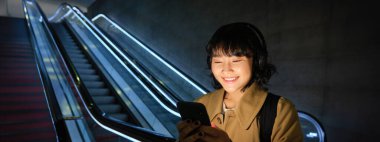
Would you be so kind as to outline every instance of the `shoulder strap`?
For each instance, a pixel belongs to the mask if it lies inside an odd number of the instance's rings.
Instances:
[[[260,131],[259,136],[260,134],[260,141],[263,142],[270,142],[271,140],[271,136],[273,127],[277,112],[277,104],[280,97],[271,93],[268,93],[268,94],[263,105],[258,114],[258,120]]]

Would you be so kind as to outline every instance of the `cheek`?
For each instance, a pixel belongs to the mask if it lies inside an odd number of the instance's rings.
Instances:
[[[211,70],[212,75],[216,78],[217,78],[218,74],[218,72],[215,68]]]
[[[252,66],[248,65],[244,66],[243,69],[242,67],[240,71],[244,74],[249,77],[251,77],[253,70]]]
[[[211,65],[211,72],[214,74],[218,72],[218,67],[215,65]]]

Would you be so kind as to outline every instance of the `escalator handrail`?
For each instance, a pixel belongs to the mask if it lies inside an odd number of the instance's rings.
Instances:
[[[106,19],[110,22],[125,34],[135,42],[139,45],[145,50],[158,60],[164,64],[170,69],[198,90],[204,94],[205,94],[210,91],[204,87],[190,77],[180,70],[178,69],[173,65],[154,51],[128,32],[127,32],[117,24],[108,18],[106,15],[102,14],[98,14],[97,16],[93,17],[91,21],[93,22],[102,17]]]
[[[62,116],[61,110],[59,109],[58,102],[51,98],[48,94],[54,94],[53,88],[51,84],[48,80],[49,79],[48,75],[47,70],[44,70],[42,66],[44,64],[41,58],[38,57],[42,57],[41,56],[39,52],[36,48],[34,44],[37,42],[35,37],[36,33],[32,30],[32,25],[29,19],[29,13],[27,9],[25,8],[26,6],[26,1],[23,1],[24,12],[25,14],[27,24],[29,31],[30,37],[30,41],[32,45],[32,49],[34,53],[35,58],[37,65],[37,69],[39,73],[39,76],[42,82],[43,91],[48,104],[49,112],[54,124],[54,129],[56,134],[55,134],[57,139],[65,139],[69,137],[69,133],[60,133],[62,132],[66,132],[67,131],[67,127],[62,123],[57,123]],[[60,132],[57,129],[57,128],[64,129]]]
[[[123,62],[110,48],[79,16],[75,12],[71,12],[73,13],[67,18],[65,18],[65,22],[67,22],[70,24],[67,26],[74,28],[74,33],[78,38],[80,42],[82,42],[86,50],[90,51],[91,55],[97,56],[97,58],[101,58],[103,60],[96,60],[102,62],[101,64],[97,64],[103,71],[102,72],[113,76],[108,80],[112,80],[116,81],[113,87],[119,88],[117,94],[124,98],[127,97],[131,100],[131,107],[134,108],[133,106],[139,106],[134,114],[138,115],[141,114],[142,116],[139,120],[146,121],[150,126],[153,130],[157,131],[162,134],[169,136],[174,136],[174,133],[170,133],[170,130],[157,118],[156,114],[152,112],[152,109],[149,109],[146,104],[144,104],[142,99],[137,94],[132,91],[127,91],[132,89],[122,89],[122,87],[126,85],[123,79],[115,70],[110,64],[109,60],[105,59],[101,54],[97,48],[100,47],[104,50],[106,50],[101,52],[106,52],[112,56],[110,59],[116,61],[116,63],[122,66],[124,70],[122,71],[126,71],[132,75],[145,90],[148,95],[155,97],[154,92],[143,83]],[[67,8],[68,10],[73,11],[68,5]],[[88,34],[90,36],[82,35],[84,34]],[[153,99],[160,100],[157,97]],[[110,66],[110,68],[108,67],[105,68],[105,66]],[[166,108],[161,110],[167,110]],[[176,114],[177,112],[172,111]],[[169,117],[171,116],[169,113]]]
[[[93,139],[89,134],[88,136],[87,129],[78,125],[83,125],[83,121],[81,120],[83,117],[82,113],[79,111],[78,104],[73,98],[73,92],[70,88],[71,82],[63,78],[68,76],[65,75],[66,71],[66,65],[62,58],[61,54],[57,50],[57,45],[50,30],[49,24],[45,21],[46,17],[43,13],[41,9],[35,0],[23,0],[23,6],[28,25],[31,32],[31,36],[32,42],[39,42],[35,39],[41,39],[36,37],[37,35],[33,29],[37,29],[31,25],[36,25],[31,22],[32,17],[34,18],[38,18],[38,25],[41,25],[43,31],[41,36],[46,38],[43,43],[49,46],[41,45],[33,45],[35,50],[36,55],[43,80],[45,86],[44,88],[47,94],[48,93],[52,95],[46,98],[54,103],[53,105],[55,111],[51,112],[56,116],[56,121],[53,122],[56,127],[57,135],[59,141],[68,141],[71,139],[81,139],[87,141]],[[38,17],[30,14],[29,10],[36,12]],[[27,4],[32,5],[36,9],[29,9]],[[45,62],[49,63],[51,67],[46,66]],[[50,56],[42,55],[43,52]],[[54,99],[50,98],[54,95]],[[74,124],[69,122],[73,122],[75,120]],[[76,134],[79,132],[81,134]],[[51,84],[55,84],[55,86]]]
[[[78,8],[74,7],[73,8],[73,9],[86,23],[90,25],[92,29],[94,29],[97,33],[98,34],[109,43],[109,45],[117,51],[122,58],[126,61],[146,79],[159,93],[163,95],[165,99],[169,101],[173,107],[175,107],[177,101],[175,101],[170,97],[167,95],[167,91],[165,91],[159,87],[161,85],[159,85],[150,79],[148,75],[137,66],[133,61],[123,54],[121,50],[114,44],[103,34],[100,31],[91,21],[86,18]],[[178,117],[180,117],[179,113],[176,111],[172,109],[170,109],[170,107],[165,105],[165,103],[164,103],[153,94],[155,93],[150,93],[151,96],[165,109],[174,115]]]
[[[132,125],[109,117],[102,111],[99,108],[93,101],[82,96],[83,95],[90,95],[88,94],[82,94],[78,93],[82,102],[84,102],[86,110],[90,115],[93,120],[98,124],[107,130],[112,132],[123,137],[133,141],[175,141],[175,139],[168,137],[147,129],[135,126]],[[32,1],[36,4],[39,11],[43,16],[41,20],[46,23],[46,18],[38,4],[34,1]]]
[[[162,106],[165,110],[178,117],[180,117],[179,113],[175,110],[171,109],[173,108],[168,106],[164,103],[151,91],[150,90],[142,81],[139,81],[140,84],[146,89],[147,89],[148,93]],[[108,49],[111,53],[112,50],[102,41],[100,42],[105,45],[103,46]],[[89,20],[87,19],[86,18],[83,22],[88,24],[91,26],[91,22],[89,23],[88,22]],[[119,60],[120,63],[127,69],[127,68],[123,61]],[[133,64],[133,62],[129,59],[127,58],[128,62]],[[141,79],[136,76],[134,76],[136,80],[140,80]],[[80,15],[81,14],[75,13],[79,15],[79,17],[84,18]],[[173,102],[172,105],[175,106],[176,102]],[[111,44],[114,49],[115,47],[116,46]],[[117,48],[118,52],[122,52]],[[119,57],[115,55],[114,56],[119,59]],[[131,74],[135,74],[133,73],[131,72]],[[73,10],[75,11],[74,7]],[[76,9],[77,11],[79,10],[77,9]],[[82,20],[84,19],[79,19]],[[93,29],[88,29],[91,30]],[[94,35],[97,36],[99,35]],[[125,57],[127,56],[122,56]],[[85,21],[87,20],[87,22]],[[94,26],[93,24],[92,26]]]

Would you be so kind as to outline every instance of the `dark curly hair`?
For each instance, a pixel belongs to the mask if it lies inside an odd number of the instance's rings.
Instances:
[[[268,54],[265,42],[262,33],[254,26],[252,24],[239,22],[240,23],[234,23],[222,26],[217,30],[211,38],[206,47],[207,55],[207,61],[209,69],[211,70],[211,61],[213,57],[221,53],[228,56],[240,56],[252,57],[253,61],[253,66],[252,76],[250,80],[246,86],[241,90],[243,91],[247,88],[253,83],[256,82],[260,88],[267,90],[266,86],[270,78],[276,71],[275,66],[269,63],[267,59]],[[223,87],[221,85],[211,73],[213,80],[213,85],[215,89],[219,89]]]

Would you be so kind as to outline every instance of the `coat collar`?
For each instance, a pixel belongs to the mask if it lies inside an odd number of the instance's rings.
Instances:
[[[267,95],[267,92],[259,88],[256,83],[253,83],[250,87],[246,89],[242,98],[236,109],[236,114],[241,127],[247,129],[250,127],[257,114],[260,110],[264,102]],[[225,89],[217,89],[211,96],[210,100],[214,105],[209,106],[208,111],[209,117],[213,119],[219,114],[221,114],[222,110],[222,106]]]

